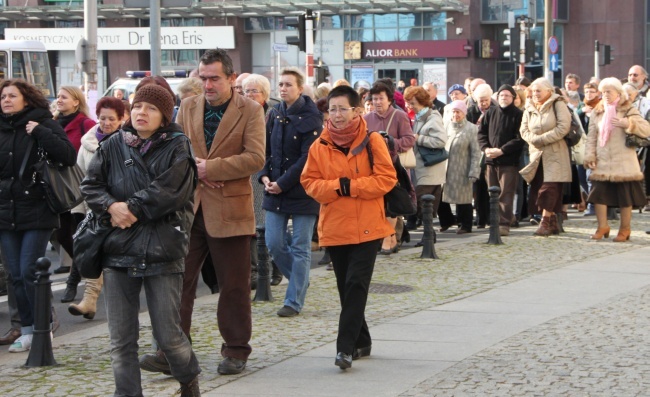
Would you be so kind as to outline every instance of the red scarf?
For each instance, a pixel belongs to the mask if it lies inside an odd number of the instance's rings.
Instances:
[[[361,121],[360,116],[356,116],[348,125],[341,129],[336,128],[329,119],[326,126],[334,143],[340,147],[349,148],[358,135],[358,131]]]

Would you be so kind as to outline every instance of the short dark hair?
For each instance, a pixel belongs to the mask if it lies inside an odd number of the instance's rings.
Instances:
[[[388,98],[389,102],[393,103],[393,91],[385,84],[380,81],[374,83],[369,92],[371,96],[374,95],[378,95],[382,93],[383,92],[385,92]]]
[[[232,60],[226,51],[220,48],[208,50],[202,55],[199,62],[205,65],[209,65],[219,61],[222,65],[222,70],[225,75],[229,77],[235,74],[233,65]]]
[[[527,87],[528,87],[531,85],[531,81],[528,77],[524,76],[521,76],[516,80],[515,85],[521,85]]]
[[[359,107],[360,99],[359,95],[352,87],[348,86],[338,86],[333,88],[328,95],[327,99],[328,105],[331,98],[342,97],[347,97],[348,100],[351,107]]]
[[[324,114],[328,112],[328,102],[327,98],[323,97],[324,98],[320,98],[316,101],[316,105],[319,111]]]
[[[376,81],[376,83],[382,83],[386,85],[391,91],[391,93],[395,91],[394,86],[394,81],[390,78],[381,78]]]
[[[12,79],[3,81],[0,85],[0,94],[7,86],[15,86],[21,93],[26,104],[31,107],[36,108],[50,109],[50,105],[49,101],[45,98],[44,94],[36,87],[30,84],[26,81],[22,79]]]
[[[573,79],[577,85],[580,85],[581,81],[580,77],[576,74],[571,73],[566,75],[565,80],[568,78]]]
[[[102,98],[97,102],[96,109],[96,114],[99,118],[99,116],[101,109],[111,109],[115,111],[119,119],[123,119],[125,112],[125,106],[123,100],[113,97],[107,96]]]

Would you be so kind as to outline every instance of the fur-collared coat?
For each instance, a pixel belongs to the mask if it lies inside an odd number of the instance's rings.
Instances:
[[[622,99],[617,106],[617,115],[618,119],[627,118],[630,126],[626,129],[616,127],[612,129],[608,142],[601,148],[599,132],[601,130],[605,112],[605,106],[602,100],[591,113],[584,160],[585,164],[595,161],[596,167],[591,174],[590,179],[594,181],[622,182],[631,181],[640,181],[644,179],[637,157],[635,148],[625,147],[626,134],[633,134],[644,138],[650,136],[650,125],[641,115],[635,106],[628,101]]]
[[[564,99],[558,95],[554,93],[538,108],[532,103],[526,106],[521,125],[521,136],[529,145],[530,163],[519,172],[529,184],[533,179],[541,161],[543,165],[543,182],[571,182],[572,176],[569,149],[564,139],[570,129],[571,115]]]

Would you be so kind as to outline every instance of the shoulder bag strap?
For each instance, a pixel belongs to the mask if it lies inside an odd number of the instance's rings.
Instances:
[[[30,139],[25,156],[24,156],[19,172],[19,180],[21,180],[22,182],[24,171],[25,171],[26,165],[31,154],[31,152],[34,142],[33,138],[30,137]]]
[[[393,119],[394,116],[397,111],[397,109],[393,109],[393,112],[390,118],[387,126],[386,127],[386,132],[388,132],[392,123]]]

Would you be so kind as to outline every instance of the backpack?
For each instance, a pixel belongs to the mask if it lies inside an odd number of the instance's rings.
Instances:
[[[582,127],[579,120],[571,108],[567,107],[571,115],[571,123],[569,132],[564,138],[566,143],[568,147],[572,147],[578,144],[580,140],[584,134]],[[557,112],[555,106],[559,99],[556,99],[553,105],[553,111],[557,121]]]

